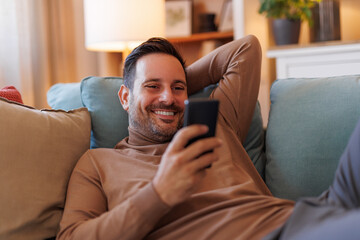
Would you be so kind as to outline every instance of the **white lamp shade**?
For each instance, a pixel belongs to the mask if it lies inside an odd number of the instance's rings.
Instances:
[[[164,0],[84,0],[85,39],[85,45],[88,50],[95,51],[99,51],[120,52],[127,48],[132,48],[151,37],[163,37],[165,34],[165,5]]]

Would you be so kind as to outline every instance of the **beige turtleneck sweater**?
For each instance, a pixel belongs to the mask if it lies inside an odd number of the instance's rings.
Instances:
[[[284,223],[291,213],[294,203],[291,201],[274,198],[257,172],[242,145],[251,122],[258,92],[260,77],[261,49],[256,39],[251,36],[232,42],[220,48],[187,68],[189,93],[193,93],[210,84],[220,83],[210,97],[221,100],[217,130],[217,135],[224,142],[218,150],[220,158],[207,172],[197,191],[186,201],[172,208],[163,203],[153,188],[151,182],[158,168],[162,156],[168,144],[155,142],[133,129],[129,128],[129,137],[123,140],[113,149],[100,149],[90,150],[83,155],[74,169],[69,185],[65,209],[57,239],[231,239],[259,239]]]

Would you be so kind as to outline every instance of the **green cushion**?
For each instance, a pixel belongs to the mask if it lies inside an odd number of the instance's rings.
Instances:
[[[360,76],[342,76],[340,77],[305,79],[292,79],[278,80],[272,85],[270,97],[271,101],[271,106],[266,137],[266,155],[267,159],[265,177],[266,183],[273,194],[277,197],[295,200],[304,196],[317,196],[327,189],[332,182],[339,159],[360,116]]]
[[[50,88],[48,94],[48,103],[52,108],[61,109],[72,109],[78,101],[70,102],[65,99],[74,99],[72,95],[76,95],[79,91],[81,96],[82,105],[89,109],[91,117],[92,125],[91,148],[112,148],[121,140],[128,135],[128,119],[127,112],[123,110],[117,94],[120,87],[123,82],[122,78],[114,77],[88,77],[76,84],[57,84]],[[257,104],[250,129],[244,146],[258,171],[263,177],[265,162],[265,154],[263,150],[264,142],[263,127],[261,113],[259,104]],[[217,85],[212,85],[189,97],[208,97]],[[61,101],[50,101],[52,99],[61,99]]]

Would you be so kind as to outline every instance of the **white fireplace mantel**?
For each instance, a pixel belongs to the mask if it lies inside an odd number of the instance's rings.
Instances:
[[[267,57],[276,59],[276,69],[277,79],[307,77],[326,77],[344,75],[360,74],[360,41],[345,42],[339,41],[334,41],[332,42],[314,43],[306,45],[294,45],[275,47],[267,51]]]

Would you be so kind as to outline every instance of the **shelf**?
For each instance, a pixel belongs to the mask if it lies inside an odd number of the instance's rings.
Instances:
[[[266,55],[270,58],[287,57],[291,57],[306,56],[320,54],[326,54],[346,52],[352,52],[360,50],[360,40],[356,40],[354,41],[336,41],[322,42],[306,44],[301,45],[301,44],[286,45],[273,47],[269,48]]]
[[[192,34],[191,36],[183,37],[176,37],[168,38],[169,41],[173,43],[179,43],[194,42],[198,42],[208,40],[221,40],[232,39],[233,37],[233,32],[207,32],[205,33],[200,33]]]

